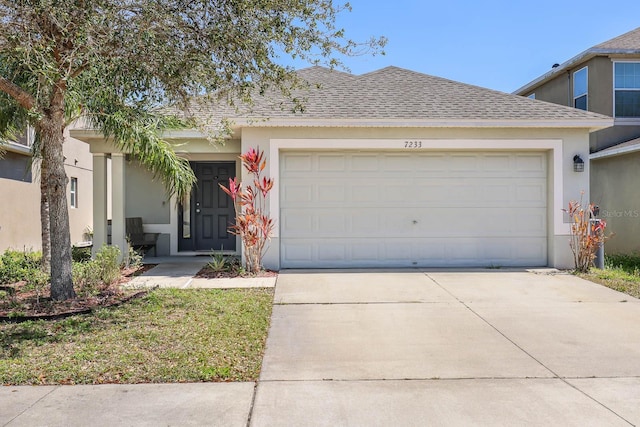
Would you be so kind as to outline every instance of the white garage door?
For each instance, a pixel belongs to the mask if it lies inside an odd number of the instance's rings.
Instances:
[[[284,152],[280,156],[280,213],[281,263],[284,268],[378,267],[503,266],[547,266],[547,154],[540,152],[378,152],[347,151],[341,152]]]

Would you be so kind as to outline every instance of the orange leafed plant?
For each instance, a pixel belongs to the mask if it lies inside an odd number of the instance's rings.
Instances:
[[[573,253],[575,270],[579,272],[587,272],[593,264],[598,249],[610,236],[605,235],[606,222],[602,220],[593,221],[594,203],[583,207],[582,194],[580,201],[570,201],[567,209],[563,209],[569,216],[571,221],[570,230],[570,247]]]
[[[242,183],[238,182],[236,178],[230,179],[228,187],[220,184],[221,189],[230,196],[234,203],[236,220],[234,225],[230,226],[230,232],[241,237],[246,270],[251,273],[259,272],[262,268],[262,259],[266,250],[266,245],[271,235],[274,225],[273,221],[266,212],[266,203],[269,191],[273,188],[274,183],[273,179],[261,176],[267,164],[263,153],[259,148],[255,149],[252,148],[240,156],[243,166],[253,179],[253,184],[243,188]]]

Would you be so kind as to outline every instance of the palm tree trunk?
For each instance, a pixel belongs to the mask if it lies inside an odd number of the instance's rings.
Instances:
[[[47,184],[48,180],[46,162],[41,158],[40,167],[40,180],[41,202],[40,206],[41,222],[42,257],[42,268],[46,273],[50,274],[51,270],[51,252],[50,221]]]
[[[62,99],[57,106],[53,99],[51,106],[39,123],[39,130],[41,138],[43,157],[43,161],[46,166],[47,176],[46,183],[49,208],[51,247],[51,297],[55,300],[66,300],[76,296],[73,286],[72,277],[72,266],[69,218],[66,193],[67,187],[67,176],[64,168],[63,145],[63,134],[64,126],[63,103]]]

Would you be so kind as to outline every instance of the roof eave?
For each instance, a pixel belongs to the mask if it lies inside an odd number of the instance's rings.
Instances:
[[[465,120],[435,119],[431,120],[417,119],[327,119],[295,118],[262,120],[239,118],[233,120],[232,129],[236,131],[246,127],[351,127],[358,128],[362,127],[393,128],[411,127],[416,128],[548,128],[587,129],[591,132],[613,126],[613,119],[607,118],[597,119],[521,120],[479,120],[469,119]],[[206,138],[206,134],[194,129],[187,129],[167,132],[163,134],[164,138],[171,140],[201,139]],[[69,131],[71,137],[87,142],[104,139],[101,133],[94,129],[73,129]]]
[[[640,55],[640,49],[620,49],[598,48],[591,48],[585,51],[584,51],[534,80],[521,87],[513,92],[512,93],[516,95],[523,95],[533,90],[544,83],[554,78],[578,64],[589,60],[596,56],[613,55]]]
[[[606,117],[601,118],[544,120],[532,120],[528,119],[518,120],[501,119],[497,120],[477,119],[356,119],[329,119],[295,118],[260,120],[240,118],[234,120],[234,127],[397,127],[452,128],[563,128],[581,128],[593,131],[613,126],[613,119]]]
[[[597,55],[592,49],[588,49],[556,67],[539,77],[514,91],[512,93],[516,95],[524,95],[542,84],[556,77],[574,66],[575,64],[589,60]]]
[[[640,143],[622,148],[611,148],[598,152],[590,154],[589,159],[594,160],[602,159],[619,156],[636,152],[640,152]]]
[[[31,155],[32,153],[30,147],[10,141],[5,141],[1,143],[1,149],[10,152],[26,155]]]

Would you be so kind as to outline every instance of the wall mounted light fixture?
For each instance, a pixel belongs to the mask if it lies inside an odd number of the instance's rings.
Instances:
[[[578,155],[573,156],[573,168],[574,172],[584,172],[584,162],[582,158]]]

